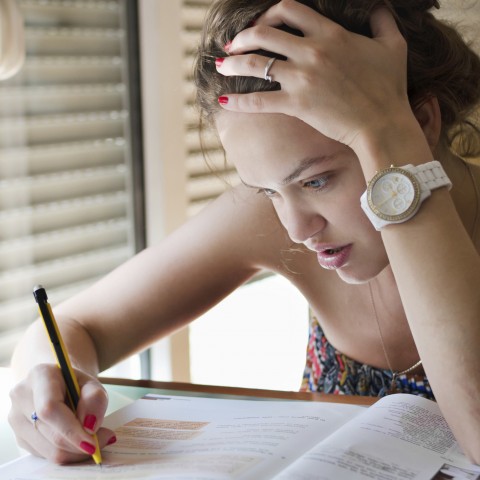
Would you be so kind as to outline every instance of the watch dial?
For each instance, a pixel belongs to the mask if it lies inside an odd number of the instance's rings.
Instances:
[[[388,171],[380,172],[372,181],[370,185],[369,203],[371,208],[377,216],[386,220],[396,221],[404,219],[414,212],[418,203],[419,192],[419,188],[415,178],[410,173],[400,169],[393,168]]]

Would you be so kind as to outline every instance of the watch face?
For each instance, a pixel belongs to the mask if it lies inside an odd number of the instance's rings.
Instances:
[[[414,175],[407,171],[401,168],[392,167],[376,174],[369,184],[368,189],[367,197],[370,208],[376,215],[384,220],[395,222],[405,220],[415,213],[419,205],[420,193],[420,187]]]

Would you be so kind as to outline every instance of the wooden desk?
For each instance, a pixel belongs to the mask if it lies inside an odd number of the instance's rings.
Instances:
[[[129,398],[139,398],[146,393],[154,391],[157,393],[168,394],[207,396],[220,397],[225,396],[239,398],[278,399],[312,401],[339,403],[343,403],[366,406],[370,406],[377,401],[376,397],[338,395],[318,393],[292,392],[231,387],[204,385],[175,382],[164,382],[149,380],[136,380],[105,377],[100,377],[101,382],[106,385],[108,390],[121,391],[125,393],[131,392],[134,394]]]

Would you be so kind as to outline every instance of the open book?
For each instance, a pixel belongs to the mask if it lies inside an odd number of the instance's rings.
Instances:
[[[353,479],[403,480],[422,479],[480,479],[480,467],[470,464],[460,450],[436,403],[411,395],[397,394],[385,397],[369,408],[344,404],[296,401],[268,401],[149,395],[107,416],[106,424],[115,430],[118,442],[102,450],[103,462],[101,469],[91,461],[67,466],[57,466],[40,459],[28,456],[0,468],[0,476],[3,480],[16,479],[141,479],[177,479],[188,480],[251,479],[255,480],[276,479],[286,480]]]

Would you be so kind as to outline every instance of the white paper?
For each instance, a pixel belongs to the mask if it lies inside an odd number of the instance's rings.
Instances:
[[[382,480],[404,480],[446,478],[450,477],[440,476],[439,472],[456,472],[451,478],[480,480],[480,467],[471,465],[459,448],[457,443],[436,403],[416,396],[399,394],[383,398],[332,435],[325,441],[320,443],[277,478],[284,480],[320,480],[324,479],[347,480],[377,479]]]
[[[66,479],[84,480],[97,479],[196,479],[265,479],[272,478],[307,450],[336,430],[347,421],[366,409],[355,405],[310,402],[241,400],[149,395],[149,399],[141,399],[107,417],[106,425],[115,430],[117,435],[117,443],[102,450],[103,464],[102,469],[90,462],[66,466],[57,466],[32,457],[26,457],[0,469],[1,480]]]
[[[58,480],[125,479],[218,480],[223,479],[256,480],[437,480],[447,478],[480,480],[480,467],[471,465],[460,450],[436,403],[416,396],[397,394],[382,399],[370,408],[343,404],[289,401],[238,400],[150,395],[116,412],[107,418],[106,425],[116,431],[118,442],[102,450],[103,468],[96,466],[92,460],[79,464],[60,467],[30,456],[0,468],[0,479],[5,480]]]

